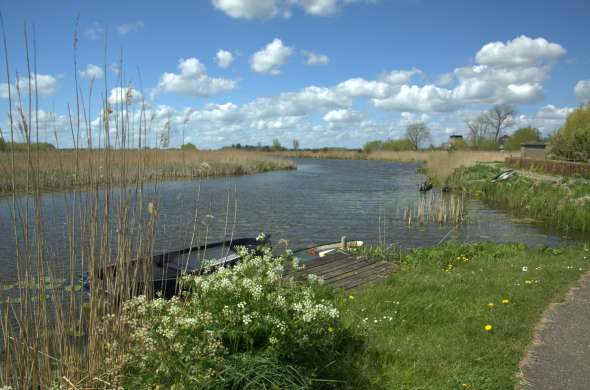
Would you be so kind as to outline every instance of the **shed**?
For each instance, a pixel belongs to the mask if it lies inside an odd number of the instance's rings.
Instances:
[[[540,160],[545,160],[547,151],[547,144],[542,142],[529,142],[521,144],[521,158],[535,159]]]

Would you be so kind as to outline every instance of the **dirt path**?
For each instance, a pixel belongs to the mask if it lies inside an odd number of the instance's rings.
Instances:
[[[564,302],[550,306],[535,332],[533,344],[521,364],[521,381],[520,390],[590,390],[590,272],[583,276],[579,285],[571,290]]]

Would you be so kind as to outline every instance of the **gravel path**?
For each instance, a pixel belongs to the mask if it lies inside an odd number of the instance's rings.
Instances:
[[[566,300],[549,308],[536,333],[534,344],[521,364],[521,371],[522,377],[520,390],[590,390],[590,272],[582,278],[580,285],[570,291]]]

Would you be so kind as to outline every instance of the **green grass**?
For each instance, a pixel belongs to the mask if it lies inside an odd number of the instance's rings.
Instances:
[[[532,218],[539,224],[567,234],[586,233],[590,232],[590,181],[581,179],[570,181],[565,179],[560,183],[541,182],[523,177],[518,177],[502,182],[493,183],[489,180],[501,172],[501,168],[480,164],[472,167],[457,170],[451,177],[448,182],[453,188],[462,188],[471,195],[482,200],[491,205],[508,209],[520,217]]]
[[[522,245],[476,244],[447,243],[433,248],[416,250],[402,256],[402,271],[383,282],[343,300],[345,319],[354,324],[363,324],[369,328],[369,345],[363,361],[367,376],[373,379],[367,388],[401,389],[511,389],[515,384],[518,365],[531,339],[534,326],[549,303],[561,297],[590,267],[590,253],[587,248],[549,249],[528,249]],[[483,327],[491,324],[494,330],[487,332]],[[508,299],[509,303],[503,304],[502,299]]]

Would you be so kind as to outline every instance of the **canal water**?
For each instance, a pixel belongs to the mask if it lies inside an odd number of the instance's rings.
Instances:
[[[202,233],[207,229],[207,240],[211,242],[230,237],[256,237],[261,231],[271,235],[273,244],[285,239],[293,249],[338,240],[344,235],[349,239],[375,243],[384,232],[387,241],[405,248],[437,244],[442,238],[469,241],[519,242],[534,246],[541,244],[555,246],[565,243],[567,239],[541,230],[529,224],[519,223],[503,212],[491,209],[476,201],[466,203],[467,222],[459,226],[434,224],[408,226],[402,211],[420,200],[419,185],[425,177],[416,171],[419,165],[378,161],[299,159],[297,171],[279,171],[247,176],[211,179],[200,181],[173,181],[146,186],[144,199],[159,199],[156,244],[156,252],[178,249],[187,246],[193,236],[194,227]],[[65,255],[68,233],[65,212],[77,213],[71,209],[72,199],[85,199],[89,194],[82,192],[77,194],[52,193],[43,196],[43,216],[45,223],[45,237],[52,256],[58,263]],[[12,279],[16,272],[13,226],[11,220],[11,198],[0,198],[0,281]],[[18,202],[23,209],[27,208],[25,199]],[[116,221],[110,221],[111,229],[115,229]]]

